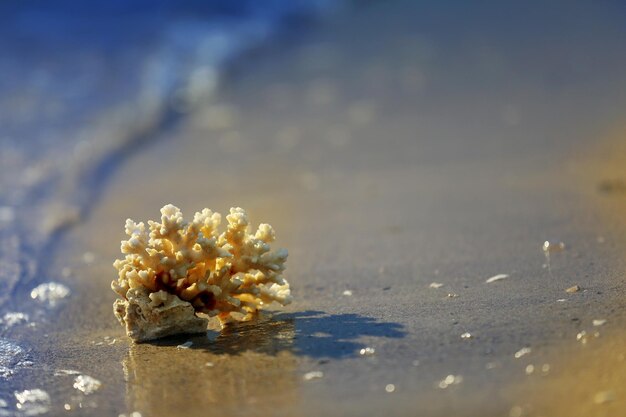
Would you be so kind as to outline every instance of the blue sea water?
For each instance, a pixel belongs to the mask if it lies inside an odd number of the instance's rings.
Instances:
[[[120,155],[139,150],[173,120],[211,98],[220,81],[226,64],[247,50],[265,42],[286,25],[293,27],[306,20],[316,18],[336,7],[338,3],[325,0],[243,1],[217,0],[118,0],[105,2],[10,0],[0,3],[0,309],[15,292],[26,293],[39,282],[46,279],[39,262],[57,233],[79,221],[94,200],[103,181]]]

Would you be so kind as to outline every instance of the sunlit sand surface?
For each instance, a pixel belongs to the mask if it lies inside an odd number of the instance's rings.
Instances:
[[[401,3],[367,5],[314,24],[299,37],[278,39],[233,61],[211,100],[197,103],[147,142],[125,155],[103,179],[86,213],[49,245],[41,275],[19,288],[3,308],[15,314],[7,317],[0,365],[14,374],[2,381],[4,409],[16,412],[17,403],[46,408],[51,415],[71,414],[144,416],[197,415],[260,415],[595,416],[624,415],[626,250],[625,136],[621,134],[626,112],[626,62],[617,58],[624,22],[604,6],[592,5],[580,9],[517,10],[520,21],[510,22],[506,10],[488,8],[497,18],[482,20],[482,8],[452,14],[446,9]],[[258,320],[220,330],[215,322],[207,335],[173,338],[146,345],[132,345],[112,314],[114,267],[126,218],[151,219],[169,202],[189,213],[208,207],[223,212],[232,206],[246,207],[253,223],[272,223],[279,238],[275,245],[290,249],[286,273],[294,295],[293,305],[273,308]],[[3,208],[0,220],[20,215]]]

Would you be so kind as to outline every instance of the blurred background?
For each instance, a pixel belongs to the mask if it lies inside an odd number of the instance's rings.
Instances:
[[[294,148],[298,155],[323,152],[320,142],[341,150],[353,138],[353,161],[414,164],[431,156],[422,149],[464,160],[486,152],[493,157],[534,151],[538,145],[547,151],[619,116],[624,95],[624,8],[618,1],[592,5],[583,2],[515,4],[447,2],[437,5],[420,2],[391,2],[302,0],[294,1],[115,1],[91,4],[67,0],[50,3],[37,1],[6,1],[1,4],[0,119],[0,218],[5,236],[9,227],[30,229],[19,245],[38,248],[50,233],[80,218],[119,161],[150,146],[163,130],[194,117],[216,134],[206,136],[219,147],[233,149],[243,142],[256,142],[229,126],[235,116],[232,106],[210,106],[223,79],[241,74],[235,83],[243,83],[260,71],[273,71],[284,80],[265,87],[261,75],[248,93],[267,87],[257,105],[309,112],[305,121],[290,122],[288,113],[275,134],[274,147]],[[415,119],[415,135],[381,134],[361,137],[350,130],[370,124],[378,116],[389,117],[385,112],[408,114]],[[296,42],[300,44],[285,68],[262,69],[255,55],[272,54]],[[346,113],[329,126],[312,126],[316,131],[302,140],[303,124],[316,125],[318,113]],[[294,92],[303,92],[303,101],[295,102]],[[350,163],[340,154],[335,163]],[[583,116],[588,123],[572,123]]]
[[[11,290],[20,273],[33,275],[36,265],[24,267],[58,230],[77,221],[85,212],[114,168],[128,155],[148,147],[164,129],[211,101],[228,64],[290,27],[290,36],[299,33],[314,19],[332,9],[328,1],[269,1],[262,4],[252,1],[115,1],[90,4],[68,0],[51,3],[38,1],[8,1],[0,3],[0,97],[0,229],[4,262],[12,267],[4,267],[3,280]],[[23,250],[31,253],[16,266],[15,261]]]

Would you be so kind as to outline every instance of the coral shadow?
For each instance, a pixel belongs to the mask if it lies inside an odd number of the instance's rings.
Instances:
[[[358,340],[363,337],[403,338],[406,334],[402,325],[398,323],[378,321],[374,318],[352,313],[334,314],[329,314],[319,311],[310,310],[296,313],[283,313],[274,317],[278,320],[290,319],[295,321],[297,330],[297,337],[295,343],[294,352],[298,354],[318,358],[326,357],[331,358],[344,358],[358,355],[358,351],[366,346]]]
[[[171,346],[187,341],[193,341],[191,349],[201,349],[216,354],[237,355],[247,350],[272,355],[282,351],[289,351],[297,355],[319,358],[328,358],[337,359],[358,356],[358,351],[366,346],[358,340],[363,337],[403,338],[406,334],[400,323],[378,321],[374,318],[352,313],[336,314],[329,314],[319,311],[309,310],[295,313],[281,313],[263,316],[254,321],[234,324],[228,326],[220,332],[209,332],[206,336],[176,337],[153,342],[153,344]]]

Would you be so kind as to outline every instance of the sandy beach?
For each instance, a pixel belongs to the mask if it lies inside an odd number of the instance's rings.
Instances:
[[[42,414],[154,416],[186,415],[331,416],[393,415],[460,416],[614,416],[626,412],[625,306],[626,234],[626,163],[625,159],[626,59],[617,56],[626,33],[617,14],[605,5],[535,7],[523,10],[481,6],[455,9],[398,2],[345,9],[298,32],[298,36],[277,36],[231,62],[214,96],[184,112],[108,171],[87,212],[55,240],[45,258],[45,281],[63,282],[72,292],[55,306],[44,306],[28,297],[31,288],[19,288],[2,310],[28,313],[32,325],[19,324],[2,331],[2,340],[19,342],[27,365],[10,364],[16,372],[0,381],[0,415],[25,415],[15,406],[14,392],[38,388],[47,391],[51,400]],[[254,224],[269,222],[277,230],[277,245],[290,250],[286,273],[295,301],[286,308],[273,308],[254,321],[221,329],[213,322],[206,335],[182,336],[147,344],[132,344],[112,314],[114,267],[126,217],[139,221],[159,218],[159,209],[168,202],[177,205],[187,217],[206,207],[225,213],[232,205],[246,208]],[[73,386],[77,374],[94,377],[102,384],[89,395]]]

